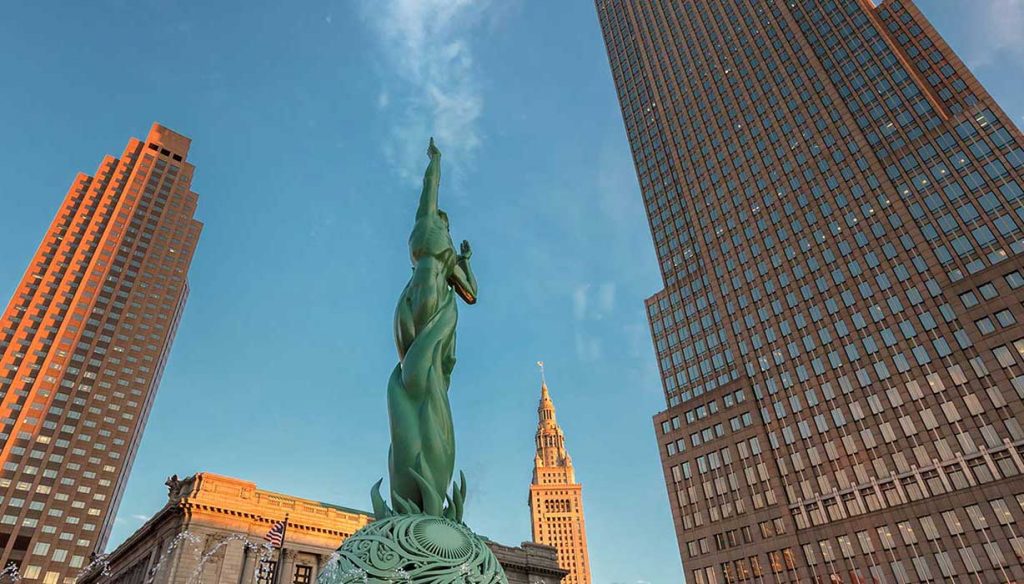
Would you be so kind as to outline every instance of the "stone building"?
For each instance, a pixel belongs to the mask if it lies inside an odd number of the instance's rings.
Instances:
[[[368,512],[261,490],[253,482],[202,472],[180,481],[175,476],[168,480],[168,503],[116,549],[79,578],[80,584],[272,584],[279,556],[279,549],[271,550],[263,539],[274,523],[288,517],[285,539],[282,578],[275,584],[310,584],[344,539],[373,520]],[[558,584],[566,572],[558,567],[556,553],[552,547],[526,543],[520,549],[488,542],[505,569],[511,584]]]

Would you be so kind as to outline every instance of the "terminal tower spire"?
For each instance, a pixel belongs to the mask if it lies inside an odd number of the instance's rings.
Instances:
[[[537,362],[541,369],[541,395],[538,407],[538,425],[535,437],[536,448],[535,465],[529,499],[532,521],[534,542],[556,547],[560,566],[569,571],[564,584],[590,584],[591,580],[582,501],[582,485],[576,481],[572,460],[566,449],[564,433],[557,421],[556,412],[543,373],[543,362]]]
[[[537,482],[536,470],[541,467],[550,468],[564,468],[566,472],[566,482],[573,483],[575,482],[571,458],[565,448],[565,440],[563,431],[557,422],[555,408],[550,396],[546,383],[542,383],[541,392],[541,398],[538,408],[538,415],[539,421],[536,436],[536,449],[534,482]]]

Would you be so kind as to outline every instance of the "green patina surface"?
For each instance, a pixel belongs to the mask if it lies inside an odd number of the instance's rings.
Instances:
[[[441,517],[421,515],[395,515],[372,523],[346,540],[322,571],[318,580],[319,584],[470,584],[508,584],[499,562],[484,542],[464,525]]]
[[[456,253],[449,231],[448,215],[438,208],[441,154],[431,139],[427,152],[430,160],[424,178],[423,188],[409,244],[413,273],[399,299],[394,316],[394,333],[399,360],[388,381],[387,398],[391,436],[389,463],[391,506],[380,493],[380,480],[371,491],[376,521],[347,538],[318,577],[318,584],[394,583],[435,584],[508,584],[504,572],[486,543],[462,523],[466,486],[464,475],[446,492],[454,470],[455,447],[453,422],[447,393],[456,358],[457,295],[470,305],[476,302],[477,284],[470,265],[471,247],[465,240]]]
[[[466,486],[464,476],[447,495],[447,488],[454,471],[455,448],[454,431],[448,394],[455,358],[457,311],[456,295],[471,305],[476,302],[477,284],[470,265],[472,251],[468,241],[463,241],[459,253],[455,249],[450,235],[448,215],[438,207],[441,154],[431,139],[427,152],[430,160],[424,176],[423,187],[409,243],[412,274],[398,301],[394,316],[394,334],[399,360],[388,381],[387,398],[391,435],[389,462],[391,506],[379,494],[379,482],[372,491],[375,516],[379,519],[396,514],[427,514],[461,521]]]

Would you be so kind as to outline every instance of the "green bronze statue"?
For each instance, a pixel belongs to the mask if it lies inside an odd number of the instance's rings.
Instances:
[[[460,253],[456,253],[450,234],[447,214],[438,207],[441,154],[431,138],[427,151],[430,161],[426,171],[414,226],[408,241],[413,273],[399,299],[394,316],[394,333],[399,359],[388,381],[387,398],[392,443],[389,455],[389,471],[392,508],[388,508],[379,493],[379,482],[373,492],[374,513],[379,519],[397,513],[425,513],[461,521],[465,484],[455,485],[445,507],[447,486],[453,475],[455,452],[454,432],[448,396],[451,375],[456,361],[455,355],[457,312],[456,294],[469,304],[476,303],[477,284],[470,266],[472,251],[468,241],[462,241]]]
[[[477,285],[470,266],[471,248],[465,240],[457,254],[450,235],[447,215],[438,208],[441,154],[431,138],[427,153],[430,159],[409,244],[413,273],[400,297],[394,315],[394,334],[399,360],[388,381],[387,398],[391,437],[389,460],[391,507],[380,494],[381,480],[370,490],[376,520],[346,539],[318,575],[318,584],[509,584],[503,570],[490,548],[462,522],[467,483],[464,476],[446,492],[453,475],[455,451],[454,432],[448,392],[455,359],[457,312],[456,294],[469,304],[476,303]]]

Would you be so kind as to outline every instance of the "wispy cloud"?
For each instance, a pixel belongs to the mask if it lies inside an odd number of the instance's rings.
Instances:
[[[617,286],[615,282],[605,282],[595,287],[589,283],[577,285],[573,292],[573,311],[574,317],[577,321],[592,320],[601,320],[611,313],[615,306]]]
[[[599,360],[603,355],[603,349],[601,339],[597,336],[588,334],[578,329],[575,335],[575,346],[577,358],[584,362],[591,362]]]
[[[584,320],[586,318],[587,310],[587,293],[589,288],[588,284],[577,285],[573,292],[573,312],[575,320],[580,321]]]
[[[490,0],[363,0],[365,18],[378,35],[387,68],[383,80],[385,87],[379,94],[377,105],[392,120],[384,146],[386,153],[406,180],[415,181],[422,171],[422,156],[428,136],[434,136],[450,163],[461,169],[470,164],[482,141],[479,123],[485,105],[473,58],[471,38],[490,4]]]
[[[600,336],[593,331],[601,329],[593,324],[604,319],[612,314],[615,308],[615,302],[617,287],[614,282],[606,282],[595,286],[588,284],[579,284],[574,288],[572,297],[573,315],[576,322],[575,329],[575,345],[577,356],[580,360],[589,362],[600,359],[603,355],[603,346]]]
[[[142,523],[149,520],[151,516],[139,514],[132,514],[127,516],[119,515],[116,516],[114,522],[116,524],[123,524],[131,520]]]
[[[987,0],[970,3],[970,9],[965,11],[973,21],[968,25],[967,46],[963,57],[970,67],[977,68],[988,66],[1009,57],[1008,63],[1020,63],[1024,56],[1024,14],[1024,0]]]

